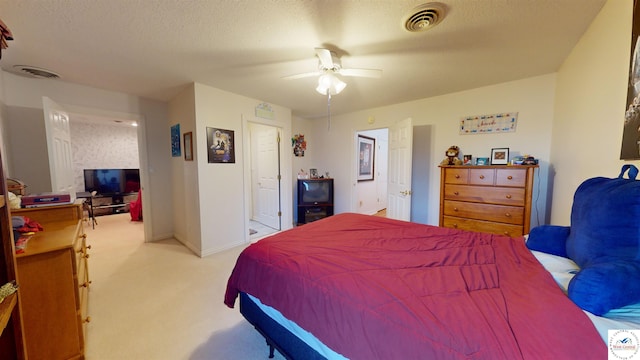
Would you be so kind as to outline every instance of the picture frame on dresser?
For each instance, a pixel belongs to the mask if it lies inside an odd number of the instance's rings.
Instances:
[[[491,165],[507,165],[509,160],[509,148],[492,148],[491,153]]]

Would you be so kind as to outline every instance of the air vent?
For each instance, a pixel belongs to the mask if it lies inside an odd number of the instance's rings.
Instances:
[[[21,65],[14,65],[14,69],[18,74],[41,79],[59,79],[60,77],[59,75],[51,71],[44,69],[31,66]]]
[[[441,22],[445,15],[445,6],[439,3],[427,3],[414,8],[405,18],[403,22],[405,30],[412,32],[421,32],[429,29]]]

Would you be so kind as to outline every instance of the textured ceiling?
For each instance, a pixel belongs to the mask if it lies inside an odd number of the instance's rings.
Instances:
[[[65,81],[167,101],[192,81],[290,108],[297,117],[326,117],[327,99],[315,92],[316,79],[283,80],[283,76],[317,70],[314,47],[326,47],[338,52],[344,68],[371,68],[384,70],[381,79],[343,77],[348,88],[332,98],[331,111],[336,114],[434,96],[556,71],[607,0],[441,0],[447,11],[443,22],[424,33],[411,33],[403,29],[402,20],[412,9],[426,1],[392,0],[191,0],[0,0],[0,16],[16,37],[2,53],[1,68],[11,72],[14,65],[29,65],[52,70]]]

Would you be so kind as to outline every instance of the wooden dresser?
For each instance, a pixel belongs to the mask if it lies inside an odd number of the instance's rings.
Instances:
[[[28,358],[33,359],[84,359],[85,324],[90,320],[87,314],[88,290],[90,282],[88,271],[86,236],[83,229],[82,204],[73,204],[32,209],[14,210],[13,215],[27,216],[43,225],[44,231],[38,232],[29,240],[24,253],[17,255],[17,265],[20,276],[20,286],[23,309],[24,334]]]
[[[531,210],[534,173],[537,166],[441,166],[441,180],[440,213],[439,226],[506,235],[514,237],[529,233],[530,226]]]

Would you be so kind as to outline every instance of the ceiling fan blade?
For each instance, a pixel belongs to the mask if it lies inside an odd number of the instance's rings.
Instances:
[[[282,79],[288,80],[292,80],[309,77],[319,76],[322,73],[318,71],[314,71],[316,72],[311,72],[305,73],[295,74],[282,77]]]
[[[340,69],[339,74],[345,76],[363,77],[374,78],[381,78],[382,74],[382,70],[376,69]]]
[[[334,68],[334,64],[330,50],[322,48],[315,48],[316,52],[317,55],[323,68],[328,69],[332,69]]]

